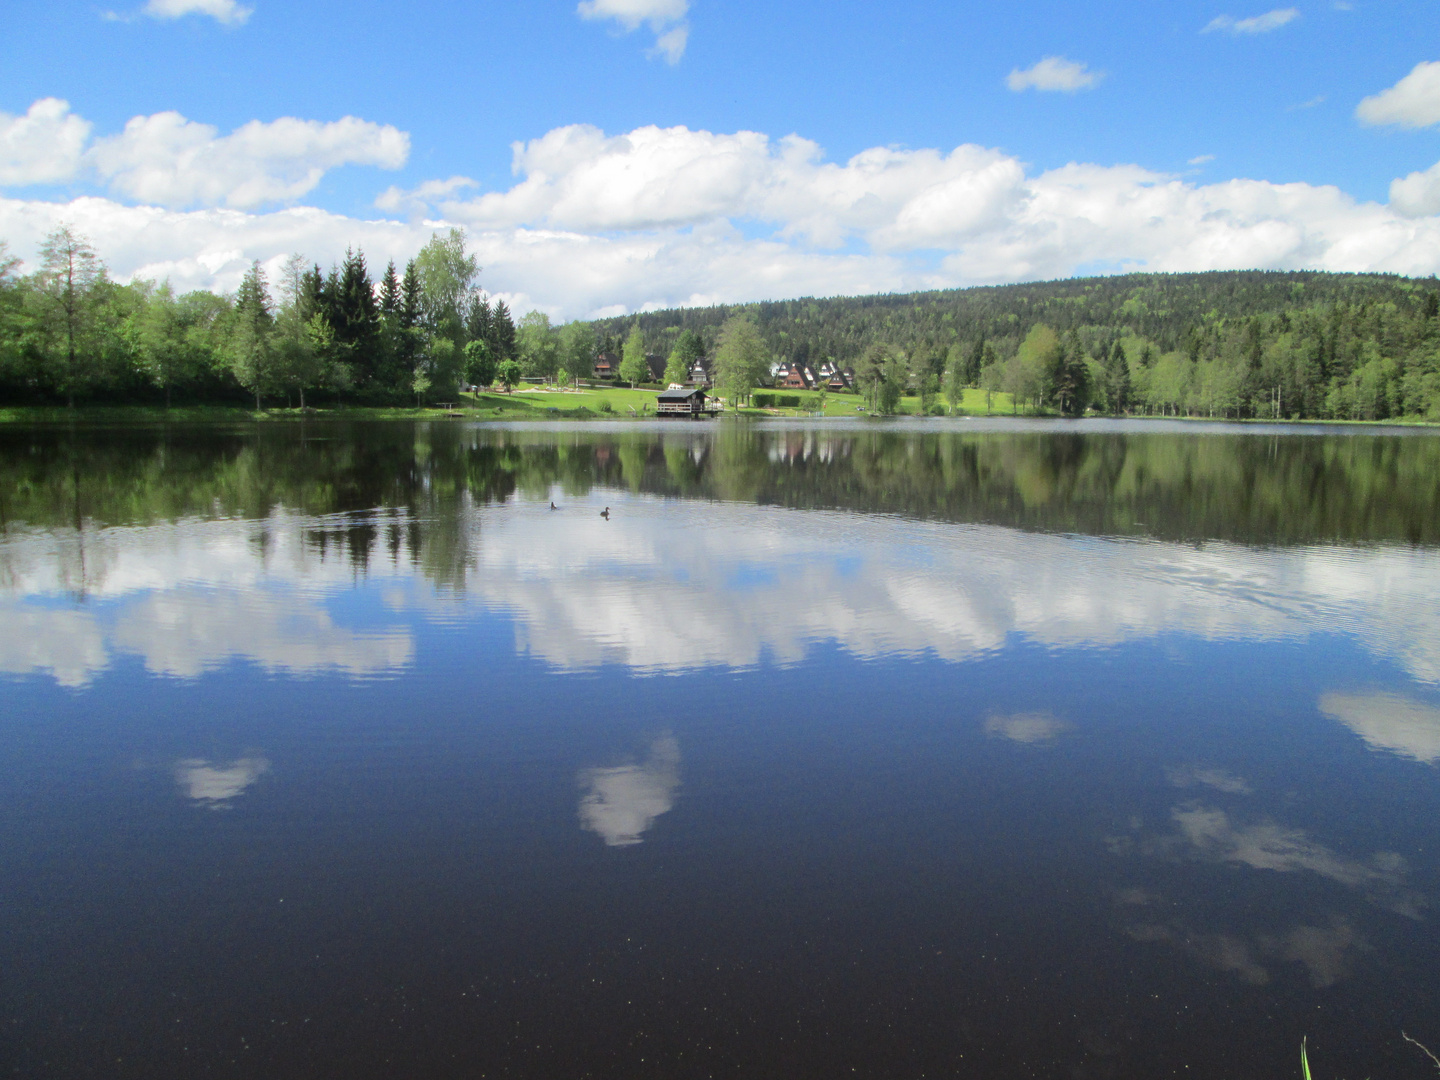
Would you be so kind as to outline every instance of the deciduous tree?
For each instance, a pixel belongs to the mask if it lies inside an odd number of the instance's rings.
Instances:
[[[646,360],[646,348],[644,335],[637,322],[632,330],[624,346],[619,375],[633,387],[636,383],[647,380],[649,372]]]
[[[716,381],[736,405],[750,396],[756,386],[764,381],[770,370],[770,356],[757,324],[748,313],[730,317],[721,327],[714,356]]]

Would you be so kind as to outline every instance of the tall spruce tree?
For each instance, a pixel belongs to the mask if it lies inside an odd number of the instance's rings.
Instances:
[[[987,345],[986,336],[982,333],[977,339],[968,354],[964,371],[964,378],[967,385],[978,386],[985,359]]]
[[[353,383],[358,388],[369,391],[377,390],[379,313],[372,281],[368,273],[362,250],[347,250],[338,281],[338,293],[333,308],[338,317],[331,320],[337,349],[349,366]]]
[[[1131,405],[1132,388],[1128,359],[1122,344],[1118,340],[1113,343],[1105,362],[1105,392],[1108,409],[1112,414],[1121,415],[1128,413]]]
[[[480,341],[489,344],[492,332],[492,311],[487,298],[478,291],[471,295],[465,314],[465,333],[467,341]]]
[[[492,312],[490,344],[497,363],[515,359],[517,351],[516,340],[516,329],[507,305],[503,301],[497,299]]]
[[[390,260],[387,265],[380,289],[379,307],[382,314],[389,315],[398,315],[402,300],[402,289],[394,261]]]
[[[277,359],[271,338],[274,324],[273,307],[264,273],[257,259],[246,273],[238,290],[226,349],[228,365],[237,382],[254,395],[257,411],[261,408],[263,395],[274,391],[278,380]]]
[[[410,368],[404,366],[402,315],[404,300],[403,288],[395,263],[390,260],[380,284],[376,346],[377,360],[371,390],[372,395],[378,399],[395,399],[411,379]]]
[[[407,263],[402,280],[394,358],[394,381],[389,388],[392,393],[409,394],[412,390],[412,380],[422,353],[423,331],[420,325],[423,313],[423,300],[421,283],[415,261],[411,260]]]

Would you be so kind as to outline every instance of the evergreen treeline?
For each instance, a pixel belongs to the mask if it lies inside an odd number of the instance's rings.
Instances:
[[[827,358],[854,369],[860,389],[880,412],[894,411],[902,393],[920,393],[927,411],[945,411],[941,399],[970,386],[1011,393],[1017,409],[1067,413],[1100,412],[1227,417],[1377,419],[1407,416],[1440,420],[1440,288],[1433,279],[1417,280],[1385,275],[1242,271],[1189,274],[1143,274],[898,295],[801,300],[654,312],[597,322],[599,339],[612,339],[637,324],[654,352],[686,330],[700,337],[709,352],[726,320],[739,313],[755,318],[772,358],[818,364]]]
[[[286,262],[278,282],[269,282],[259,264],[253,264],[233,297],[200,291],[177,295],[166,282],[115,283],[87,240],[64,225],[45,239],[34,274],[17,276],[15,261],[0,242],[0,401],[11,404],[204,401],[306,404],[318,399],[391,405],[426,398],[432,392],[452,399],[462,379],[488,384],[498,377],[518,381],[517,330],[503,300],[492,304],[478,288],[479,268],[460,229],[434,237],[400,273],[392,261],[376,281],[361,251],[349,251],[341,264],[326,271],[296,255]]]

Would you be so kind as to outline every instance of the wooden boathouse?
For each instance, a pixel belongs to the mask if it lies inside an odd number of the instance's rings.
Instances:
[[[720,403],[707,401],[707,396],[703,388],[698,387],[672,388],[659,393],[657,400],[657,417],[685,417],[696,419],[707,417],[718,413],[722,407]]]

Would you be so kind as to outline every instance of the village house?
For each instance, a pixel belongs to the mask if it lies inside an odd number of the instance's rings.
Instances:
[[[807,365],[797,361],[787,361],[781,363],[775,371],[775,387],[781,389],[799,389],[812,390],[817,388],[819,380],[814,370]]]
[[[620,370],[623,358],[618,354],[607,352],[601,352],[596,355],[593,368],[594,377],[599,380],[608,381],[622,381]],[[647,373],[640,381],[657,382],[662,381],[667,359],[660,353],[647,353],[645,357]]]
[[[827,359],[818,366],[816,373],[818,385],[830,391],[853,391],[855,387],[853,371],[841,368],[834,361]]]
[[[596,355],[593,368],[594,378],[609,381],[617,379],[620,365],[621,358],[616,354],[608,352],[601,352]]]

